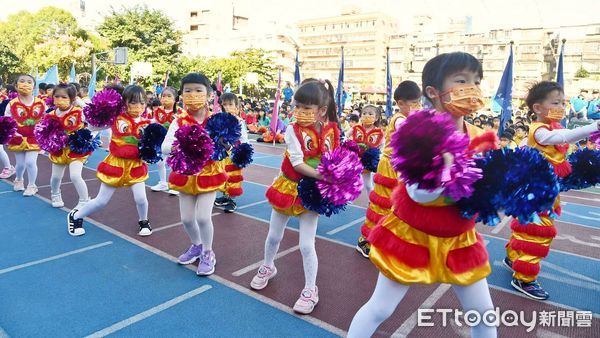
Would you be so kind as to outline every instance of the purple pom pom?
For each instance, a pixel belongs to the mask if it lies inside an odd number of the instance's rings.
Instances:
[[[342,147],[343,147],[353,152],[358,153],[360,152],[360,148],[357,143],[353,140],[347,140],[342,143]]]
[[[50,97],[46,97],[45,102],[45,103],[48,108],[53,107],[54,107],[54,105],[53,96],[48,96]]]
[[[176,172],[186,175],[195,175],[201,172],[203,168],[210,159],[214,150],[214,146],[212,141],[208,134],[200,125],[181,126],[176,132],[175,135],[176,140],[173,144],[173,149],[167,160],[167,164]]]
[[[600,150],[600,131],[593,133],[589,138],[591,142],[595,143],[596,147],[596,149]]]
[[[4,144],[8,142],[15,134],[17,131],[17,127],[18,127],[16,122],[12,117],[8,116],[0,116],[0,144]]]
[[[316,170],[325,178],[316,182],[322,196],[334,205],[343,205],[354,200],[360,195],[363,185],[361,174],[363,167],[357,154],[344,147],[339,147],[330,152],[326,153],[322,155],[321,162]]]
[[[102,128],[110,126],[121,112],[123,107],[121,95],[116,91],[112,89],[103,89],[103,90],[95,94],[90,104],[87,105],[83,110],[86,122],[93,126]]]
[[[67,145],[69,138],[64,129],[60,121],[54,118],[44,118],[34,127],[34,135],[41,149],[51,153],[55,153],[60,151]]]
[[[450,175],[448,179],[445,183],[445,188],[444,195],[445,195],[453,199],[454,201],[471,196],[473,194],[475,182],[482,178],[482,170],[476,167],[475,161],[466,153],[456,154],[450,171]]]
[[[18,93],[14,91],[12,91],[8,93],[8,99],[11,100],[18,97]]]

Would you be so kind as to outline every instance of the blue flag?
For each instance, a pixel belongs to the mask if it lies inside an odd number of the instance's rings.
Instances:
[[[561,50],[558,63],[557,76],[556,82],[564,89],[564,73],[563,68],[564,48],[564,42],[561,47]]]
[[[35,97],[37,97],[39,94],[39,86],[40,80],[38,76],[38,70],[36,67],[34,78],[36,79],[35,84],[33,95]],[[33,71],[32,72],[33,74]]]
[[[92,75],[88,86],[88,96],[91,100],[95,93],[96,82],[96,78],[97,74],[96,75],[96,70],[95,67],[92,71]]]
[[[389,46],[386,51],[387,64],[386,67],[387,71],[386,76],[386,116],[389,117],[393,115],[392,100],[392,79],[390,67],[389,50]]]
[[[47,84],[55,84],[55,85],[59,83],[58,74],[58,69],[57,65],[53,65],[38,81],[43,82]]]
[[[73,63],[71,68],[70,71],[70,75],[69,82],[73,83],[77,82],[76,80],[76,76],[75,63]]]
[[[510,54],[505,68],[496,94],[493,101],[497,103],[501,108],[500,127],[499,125],[498,135],[501,136],[504,131],[504,127],[507,121],[511,120],[512,114],[512,96],[513,74],[513,52],[512,45],[511,43]]]
[[[300,66],[298,58],[298,51],[297,51],[295,60],[295,64],[294,81],[296,87],[298,87],[300,85],[301,81],[300,70]]]
[[[342,46],[341,53],[341,61],[339,73],[338,78],[338,84],[336,94],[336,98],[338,109],[338,116],[341,116],[344,106],[344,97],[343,92],[344,92],[343,88],[344,78],[344,50]]]

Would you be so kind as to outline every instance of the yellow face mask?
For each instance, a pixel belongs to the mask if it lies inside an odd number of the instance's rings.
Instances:
[[[18,83],[17,84],[17,90],[21,95],[26,96],[31,95],[33,91],[33,84],[20,82]]]
[[[169,97],[162,97],[160,100],[162,106],[166,109],[172,109],[175,102],[175,101],[173,98]]]
[[[562,108],[550,108],[547,115],[549,119],[555,122],[561,121],[564,117],[564,109]]]
[[[71,106],[71,102],[70,99],[66,98],[55,98],[57,97],[53,98],[53,102],[54,104],[59,110],[64,111],[69,110],[67,109]]]
[[[234,106],[227,106],[227,108],[223,110],[230,114],[238,116],[236,115],[238,115],[238,111],[236,107]]]
[[[198,111],[206,106],[207,97],[207,93],[203,92],[198,92],[194,93],[182,93],[182,100],[188,110],[194,111]]]
[[[376,117],[372,115],[363,115],[361,118],[362,124],[367,125],[365,126],[370,126],[374,124],[376,119]]]
[[[417,111],[421,109],[422,109],[422,107],[421,103],[414,103],[416,104],[411,104],[409,107],[409,112],[412,112]]]
[[[475,85],[465,85],[463,86],[456,86],[441,94],[441,96],[448,94],[450,95],[450,102],[442,102],[443,108],[455,116],[458,117],[469,115],[484,107],[481,89]]]
[[[144,105],[140,103],[131,103],[127,105],[127,111],[130,116],[135,117],[139,117],[144,111]]]
[[[315,114],[312,110],[308,110],[296,108],[294,111],[294,115],[298,124],[302,126],[309,126],[315,123],[316,121]]]

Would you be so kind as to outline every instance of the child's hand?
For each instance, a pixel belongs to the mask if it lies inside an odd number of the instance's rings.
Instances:
[[[441,181],[443,182],[447,182],[451,180],[451,169],[454,162],[454,156],[451,154],[446,152],[442,154],[442,155],[444,161],[445,167],[442,173],[442,176]]]
[[[218,141],[219,142],[219,146],[220,144],[225,150],[229,151],[232,147],[231,145],[225,142],[224,143],[223,137],[220,137]]]

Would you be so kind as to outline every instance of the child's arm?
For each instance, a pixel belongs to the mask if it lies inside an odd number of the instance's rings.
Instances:
[[[161,149],[162,153],[166,156],[170,154],[172,150],[173,143],[175,140],[175,132],[176,132],[178,128],[176,120],[170,124],[170,125],[164,140],[162,144]]]
[[[591,134],[599,130],[600,130],[600,121],[595,121],[594,123],[573,129],[565,129],[549,130],[545,128],[538,128],[535,132],[534,137],[537,142],[542,145],[546,145],[569,144],[574,143],[589,136]]]
[[[285,142],[287,145],[287,152],[288,152],[290,161],[295,171],[302,175],[310,177],[317,179],[322,179],[322,176],[314,169],[308,165],[304,163],[304,154],[303,154],[300,142],[295,135],[293,126],[286,129],[285,136]]]

